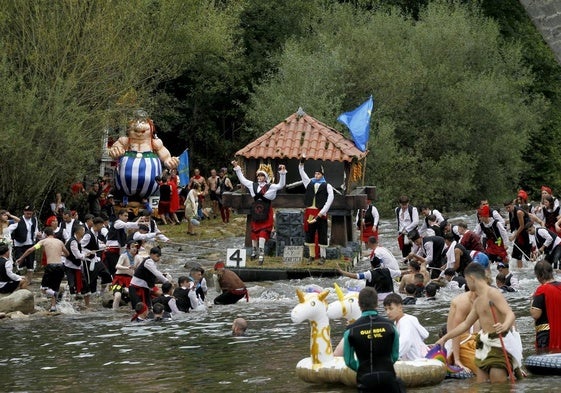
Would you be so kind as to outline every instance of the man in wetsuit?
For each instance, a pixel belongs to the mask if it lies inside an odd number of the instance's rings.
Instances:
[[[360,318],[348,327],[344,334],[344,358],[346,365],[357,372],[357,382],[358,392],[371,392],[376,391],[392,393],[397,393],[405,391],[396,375],[393,365],[399,355],[399,337],[396,327],[389,319],[379,316],[376,310],[378,299],[376,290],[371,287],[364,287],[359,294],[358,301],[362,314]]]

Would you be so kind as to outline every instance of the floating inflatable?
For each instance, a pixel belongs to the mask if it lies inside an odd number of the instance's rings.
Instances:
[[[553,353],[551,354],[547,354],[533,355],[529,356],[525,359],[524,364],[529,371],[534,374],[543,375],[561,375],[561,353]]]
[[[305,293],[297,289],[299,304],[295,306],[291,313],[291,318],[294,323],[300,323],[307,320],[310,324],[310,356],[299,361],[296,366],[296,374],[301,380],[311,383],[339,383],[349,386],[356,386],[356,373],[347,367],[342,357],[334,356],[331,342],[329,318],[327,310],[328,306],[326,298],[330,291],[326,290],[321,292]],[[445,364],[435,359],[421,359],[413,361],[398,361],[393,365],[397,375],[407,387],[416,387],[434,385],[443,381],[447,371]],[[336,314],[352,319],[351,314],[343,313],[345,297],[339,289],[338,295],[341,313]],[[335,307],[332,311],[335,316]]]

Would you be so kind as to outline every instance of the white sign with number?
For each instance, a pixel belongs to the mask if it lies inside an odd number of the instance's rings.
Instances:
[[[284,247],[283,256],[283,262],[288,264],[292,264],[299,263],[302,261],[303,253],[303,247],[301,246],[286,246]]]
[[[226,267],[246,267],[246,249],[242,249],[228,248],[226,256]]]

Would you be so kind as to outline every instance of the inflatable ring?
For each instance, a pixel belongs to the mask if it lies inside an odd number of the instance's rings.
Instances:
[[[445,365],[440,361],[433,359],[419,359],[412,361],[398,361],[394,363],[394,367],[396,374],[403,382],[407,388],[437,385],[445,379],[447,373]],[[311,383],[341,383],[348,386],[356,386],[356,373],[346,366],[342,357],[334,357],[333,362],[324,365],[320,367],[314,366],[310,358],[303,359],[296,365],[296,374],[302,380]]]
[[[394,363],[394,368],[398,377],[403,381],[406,387],[417,387],[437,385],[445,379],[447,372],[446,365],[440,361],[435,359],[416,359],[418,360],[406,361],[398,361]]]
[[[561,375],[561,353],[554,353],[550,354],[533,355],[529,356],[523,361],[525,366],[531,373],[539,375]]]

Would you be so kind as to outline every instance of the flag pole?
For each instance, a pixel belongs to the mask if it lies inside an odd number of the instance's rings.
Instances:
[[[365,177],[367,162],[367,156],[369,155],[366,155],[363,160],[363,168],[362,179],[362,186],[364,186],[365,181]],[[368,152],[368,148],[367,147],[366,152]]]

